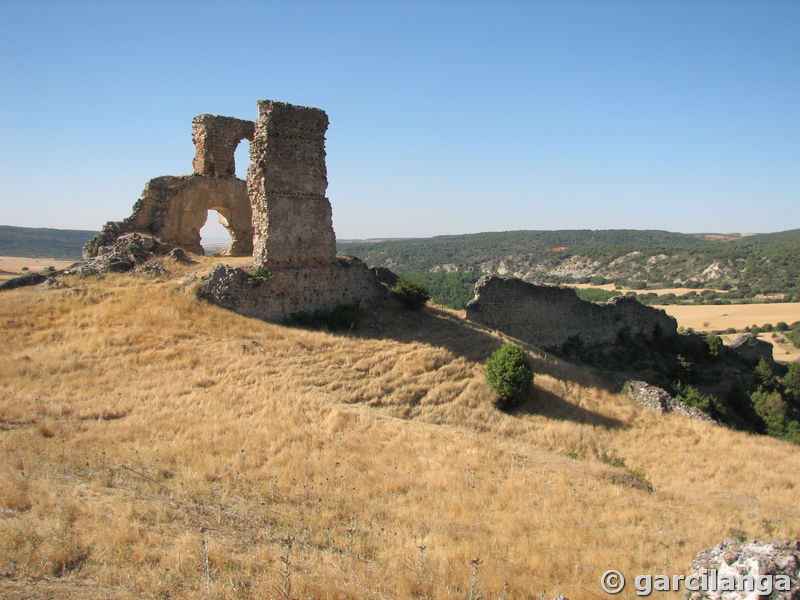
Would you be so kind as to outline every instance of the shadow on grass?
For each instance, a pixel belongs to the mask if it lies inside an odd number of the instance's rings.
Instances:
[[[593,369],[566,362],[532,345],[486,329],[446,310],[430,306],[420,311],[408,311],[390,300],[364,313],[359,327],[346,334],[352,337],[364,339],[389,339],[408,344],[418,343],[444,348],[456,355],[477,363],[483,363],[493,351],[506,342],[518,344],[532,355],[532,366],[535,373],[546,374],[560,380],[617,393],[619,386]],[[553,419],[570,421],[613,429],[626,427],[624,422],[575,405],[546,390],[536,388],[531,399],[520,406],[504,412],[510,415],[536,414]]]
[[[623,429],[628,428],[627,424],[617,419],[578,406],[565,400],[553,393],[539,388],[535,388],[530,399],[519,406],[505,412],[511,415],[539,415],[551,419],[569,421],[611,429]]]

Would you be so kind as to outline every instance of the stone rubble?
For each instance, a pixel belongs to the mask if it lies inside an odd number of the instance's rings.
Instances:
[[[758,541],[741,542],[729,540],[699,553],[692,564],[692,574],[699,576],[706,574],[710,580],[712,570],[716,572],[718,587],[725,588],[719,583],[723,576],[743,577],[748,575],[757,578],[764,576],[785,576],[789,578],[789,591],[774,589],[771,595],[758,595],[756,591],[739,590],[729,591],[723,589],[699,591],[684,590],[683,600],[759,600],[763,598],[771,600],[800,600],[800,539],[790,541],[766,543]]]
[[[714,419],[700,409],[688,405],[681,401],[674,398],[663,388],[651,385],[644,381],[630,380],[626,386],[626,392],[628,396],[639,404],[643,406],[662,413],[676,413],[694,419],[713,423],[717,423]]]

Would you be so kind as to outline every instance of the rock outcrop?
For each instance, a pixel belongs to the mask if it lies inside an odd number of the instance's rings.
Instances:
[[[48,278],[45,274],[31,272],[18,277],[12,278],[4,282],[0,283],[0,291],[15,289],[21,287],[37,285],[45,282]]]
[[[735,351],[740,358],[754,365],[758,364],[762,358],[770,364],[774,364],[773,353],[773,347],[770,343],[760,340],[753,334],[746,333],[738,336],[729,346],[731,350]]]
[[[727,541],[699,553],[692,565],[692,573],[685,579],[683,600],[756,600],[760,599],[781,600],[800,600],[800,539],[789,542],[764,543],[756,541],[746,542]],[[689,586],[701,588],[693,590]]]
[[[632,298],[622,296],[613,298],[603,305],[581,300],[573,289],[531,284],[515,278],[506,279],[488,275],[480,278],[475,287],[475,297],[466,306],[468,319],[509,334],[545,349],[560,350],[567,343],[579,343],[587,347],[615,344],[620,338],[639,336],[652,340],[654,333],[660,330],[661,334],[668,335],[677,331],[677,322],[663,311],[645,306]]]
[[[83,276],[92,275],[100,275],[111,272],[127,272],[155,257],[162,256],[170,252],[170,246],[157,238],[136,233],[126,233],[115,239],[110,245],[102,246],[97,249],[97,255],[93,258],[65,271],[64,274],[75,274]]]
[[[631,380],[626,383],[626,392],[628,396],[639,404],[662,413],[676,413],[694,419],[713,423],[717,422],[706,413],[699,409],[674,398],[665,389],[637,380]]]

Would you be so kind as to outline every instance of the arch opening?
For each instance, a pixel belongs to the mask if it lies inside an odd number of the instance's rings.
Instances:
[[[246,138],[244,138],[239,141],[234,153],[234,160],[235,174],[236,178],[243,180],[247,180],[247,172],[250,161],[250,153],[249,155],[250,141]]]
[[[229,228],[229,222],[223,211],[212,208],[207,211],[207,217],[205,223],[200,230],[200,243],[206,255],[220,254],[221,253],[227,254],[230,250],[232,238]]]

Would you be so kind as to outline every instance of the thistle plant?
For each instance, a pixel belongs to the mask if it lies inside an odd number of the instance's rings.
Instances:
[[[478,581],[478,569],[483,561],[479,557],[475,557],[470,563],[473,568],[470,590],[468,596],[468,600],[479,600],[479,597],[477,593]]]

